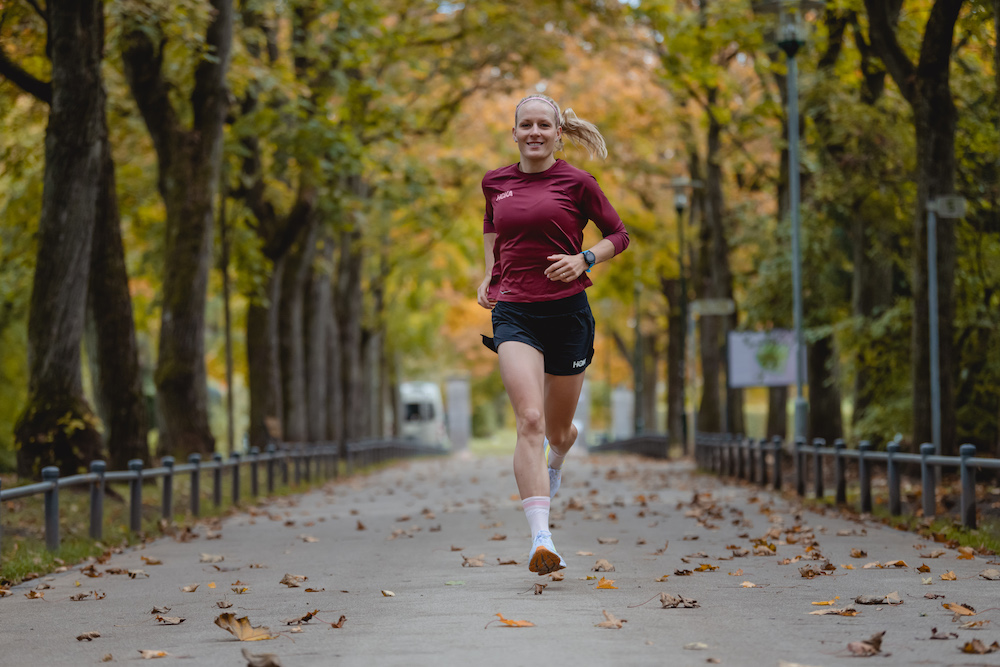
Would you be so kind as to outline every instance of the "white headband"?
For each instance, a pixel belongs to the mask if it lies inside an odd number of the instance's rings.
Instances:
[[[532,100],[540,100],[550,105],[553,109],[555,113],[557,122],[560,120],[560,113],[558,108],[555,103],[545,97],[537,96],[530,96],[523,99],[517,106],[515,110],[515,118],[520,107],[525,103]]]

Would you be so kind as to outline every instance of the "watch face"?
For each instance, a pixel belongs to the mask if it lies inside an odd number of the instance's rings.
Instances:
[[[585,260],[588,264],[592,266],[596,263],[596,259],[594,253],[588,250],[583,253]]]

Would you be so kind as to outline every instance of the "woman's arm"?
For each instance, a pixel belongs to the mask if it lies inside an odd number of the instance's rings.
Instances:
[[[496,233],[484,233],[483,237],[484,241],[485,275],[477,290],[477,301],[483,308],[492,309],[495,305],[497,301],[489,299],[487,293],[491,282],[494,263],[494,249],[496,238]]]

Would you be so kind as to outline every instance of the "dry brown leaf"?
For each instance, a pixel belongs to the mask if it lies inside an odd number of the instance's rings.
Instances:
[[[155,659],[159,658],[168,657],[170,654],[164,651],[158,650],[139,650],[140,655],[142,659]]]
[[[988,625],[991,621],[987,619],[975,621],[968,621],[964,623],[959,625],[959,629],[980,629]]]
[[[624,619],[618,619],[607,611],[605,610],[601,610],[606,620],[596,625],[596,627],[612,629],[620,629],[623,623],[628,621]]]
[[[565,573],[561,572],[553,572],[548,575],[553,582],[558,581],[564,581]]]
[[[272,653],[256,654],[251,653],[247,648],[242,648],[243,657],[247,660],[247,667],[284,667],[277,655]]]
[[[975,558],[975,553],[973,547],[964,546],[958,548],[959,555],[957,557],[958,559],[967,560],[971,560]]]
[[[862,558],[867,557],[867,552],[861,549],[857,548],[852,548],[850,553],[851,557],[856,558]]]
[[[506,540],[507,536],[504,534],[495,533],[492,537],[488,538],[492,541],[502,541]]]
[[[666,582],[668,579],[670,575],[663,575],[655,579],[656,582]]]
[[[154,607],[150,613],[154,615],[160,615],[168,612],[172,609],[169,607]]]
[[[36,590],[32,590],[24,594],[27,599],[44,599],[44,592]]]
[[[870,562],[864,565],[862,569],[883,569],[884,565],[878,561]]]
[[[990,568],[983,571],[979,573],[979,576],[985,579],[990,580],[1000,580],[1000,570]]]
[[[300,617],[285,619],[281,622],[287,625],[301,625],[309,622],[320,610],[317,609],[304,615]]]
[[[182,617],[166,617],[158,614],[155,618],[156,621],[164,625],[178,625],[184,622],[186,619]]]
[[[689,576],[693,574],[691,570],[681,569],[677,569],[673,574],[676,576]]]
[[[695,600],[678,595],[676,596],[665,593],[661,593],[659,597],[662,607],[660,608],[695,608],[700,607],[700,604]]]
[[[932,634],[930,639],[935,640],[946,640],[955,639],[959,637],[958,633],[950,632],[938,632],[937,628],[932,628]]]
[[[884,566],[887,568],[891,567],[898,568],[904,568],[909,566],[902,560],[893,560],[885,563]]]
[[[495,615],[499,618],[499,622],[509,627],[534,627],[534,623],[524,620],[517,620],[507,619],[502,616],[503,615],[499,613]]]
[[[330,623],[332,629],[342,629],[346,621],[346,615],[342,615],[336,623]]]
[[[719,567],[711,565],[712,564],[702,563],[693,571],[698,572],[714,571],[719,569]]]
[[[811,602],[812,605],[821,606],[831,606],[836,603],[837,600],[839,600],[839,596],[835,596],[832,600],[824,601],[815,601]]]
[[[856,568],[853,565],[849,564],[841,564],[840,568],[841,567],[848,570],[852,570]]]
[[[867,657],[881,652],[881,644],[885,631],[881,631],[873,635],[868,639],[862,641],[852,642],[848,644],[847,648],[853,655]]]
[[[319,541],[318,538],[305,534],[299,534],[298,538],[307,543],[315,543]]]
[[[154,557],[142,555],[141,560],[147,565],[161,565],[162,561],[159,559]]]
[[[837,615],[851,617],[857,616],[859,613],[851,604],[843,608],[839,609],[832,608],[808,612],[810,615]]]
[[[610,580],[603,577],[601,578],[596,587],[596,588],[601,589],[617,589],[618,587],[614,586],[614,580]]]
[[[972,616],[976,615],[974,608],[968,605],[961,605],[954,603],[944,602],[946,603],[942,603],[942,607],[953,612],[958,616]]]
[[[279,582],[279,584],[283,584],[290,588],[299,587],[301,582],[305,581],[309,578],[304,575],[297,575],[286,573]]]
[[[518,565],[518,563],[515,559],[511,558],[509,559],[505,559],[497,558],[498,562],[498,565]]]
[[[460,547],[452,545],[449,549],[453,552],[461,551],[464,550],[464,547]]]
[[[754,583],[749,581],[746,581],[742,582],[741,587],[746,588],[755,588],[759,587]]]
[[[536,583],[534,586],[534,595],[541,595],[548,584]]]
[[[462,555],[463,560],[462,567],[484,567],[485,565],[484,559],[486,554],[481,554],[475,557],[467,557]]]
[[[99,632],[95,631],[89,631],[81,634],[75,638],[79,641],[90,641],[101,636]]]
[[[231,608],[234,604],[225,600],[221,600],[223,601],[217,601],[216,604],[218,608],[225,609]]]
[[[241,595],[249,592],[250,588],[247,586],[235,586],[230,589],[235,593]]]
[[[941,580],[952,581],[958,580],[956,576],[954,571],[948,571],[948,572],[941,574],[940,577]]]
[[[312,588],[308,588],[304,589],[304,592],[309,593],[314,593],[323,592],[325,591],[325,587],[323,588],[318,588],[320,589]]]
[[[1000,650],[1000,644],[996,640],[990,645],[988,646],[979,639],[974,639],[974,640],[967,642],[960,649],[963,653],[976,654],[988,654]]]
[[[381,594],[385,597],[395,597],[395,593],[391,591],[387,590],[381,590]]]
[[[924,595],[924,598],[929,599],[935,599],[944,598],[945,596],[941,594],[929,593],[928,593]]]
[[[587,551],[579,551],[575,553],[578,556],[594,556],[593,552]]]
[[[200,562],[205,563],[216,563],[224,561],[224,556],[212,554],[202,553],[200,556]]]
[[[591,569],[591,571],[600,572],[614,572],[616,567],[607,560],[602,558],[597,560],[595,564]]]
[[[230,633],[240,641],[254,641],[275,639],[276,635],[272,635],[269,628],[265,627],[252,627],[247,617],[236,618],[235,614],[226,612],[220,615],[214,621],[216,625]]]
[[[918,572],[922,573],[926,573],[930,572],[930,567],[925,564],[920,564],[922,565],[917,568],[916,568]]]
[[[604,545],[609,544],[616,544],[619,542],[619,538],[610,537],[600,537],[596,539],[600,544]]]
[[[739,569],[735,572],[729,572],[728,575],[731,576],[744,576],[744,572],[741,567],[740,569]]]

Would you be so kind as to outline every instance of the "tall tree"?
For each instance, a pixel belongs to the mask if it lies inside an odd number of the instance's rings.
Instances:
[[[160,452],[180,455],[195,452],[206,454],[214,451],[214,441],[208,422],[204,332],[207,280],[212,261],[213,207],[218,187],[222,153],[223,125],[229,106],[226,79],[231,49],[233,17],[232,0],[212,0],[204,36],[204,48],[197,56],[187,110],[176,107],[175,83],[168,79],[165,66],[166,44],[163,9],[139,0],[146,11],[133,11],[123,18],[122,53],[126,78],[153,142],[158,162],[158,186],[166,208],[164,270],[161,307],[161,324],[156,375]]]
[[[47,4],[48,44],[52,70],[50,87],[36,81],[24,80],[42,94],[52,91],[45,145],[45,170],[42,211],[39,227],[36,263],[28,324],[30,377],[28,403],[16,426],[19,473],[34,476],[42,465],[58,465],[63,472],[74,472],[89,459],[97,457],[102,446],[95,416],[82,392],[80,347],[83,336],[92,243],[100,193],[106,129],[104,123],[105,93],[101,76],[103,45],[103,2],[54,0]]]
[[[893,18],[893,3],[882,0],[865,0],[869,21],[869,41],[912,109],[917,151],[916,160],[917,200],[913,218],[912,257],[913,322],[911,340],[913,399],[913,438],[915,442],[931,441],[931,397],[927,249],[927,205],[939,196],[955,194],[955,144],[957,113],[950,86],[950,70],[955,26],[964,0],[935,0],[925,25],[917,63],[913,62],[900,42]],[[941,446],[946,453],[957,452],[954,391],[957,370],[954,338],[956,243],[954,225],[944,223],[937,226],[937,251],[940,345]]]

